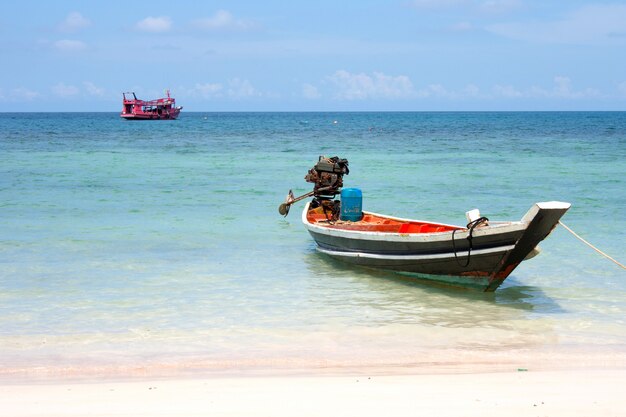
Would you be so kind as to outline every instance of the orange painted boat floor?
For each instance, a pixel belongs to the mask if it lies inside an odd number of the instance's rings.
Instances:
[[[360,221],[355,222],[338,220],[333,222],[329,221],[330,215],[325,213],[322,207],[309,210],[307,214],[307,219],[309,223],[328,228],[357,231],[410,234],[426,233],[449,232],[456,230],[464,230],[464,228],[432,223],[407,220],[399,220],[369,213],[365,213]]]

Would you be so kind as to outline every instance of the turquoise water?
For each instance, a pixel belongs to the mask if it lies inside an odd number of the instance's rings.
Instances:
[[[302,178],[321,154],[349,158],[351,171],[344,185],[363,189],[365,210],[463,225],[465,211],[476,208],[492,220],[518,220],[537,201],[561,200],[573,205],[562,221],[620,262],[626,261],[626,113],[186,113],[173,122],[126,122],[113,113],[0,113],[0,374],[32,373],[42,369],[129,369],[134,367],[207,370],[270,367],[404,365],[487,352],[497,356],[513,351],[559,359],[558,353],[588,351],[623,359],[626,352],[626,273],[559,228],[542,244],[543,254],[521,265],[494,295],[420,284],[398,275],[345,266],[316,253],[313,242],[300,223],[301,203],[284,219],[276,210],[291,187],[297,196],[312,189]]]

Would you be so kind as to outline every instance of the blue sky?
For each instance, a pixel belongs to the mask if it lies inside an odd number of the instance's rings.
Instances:
[[[120,111],[122,91],[135,91],[140,98],[159,98],[168,87],[179,104],[189,111],[325,111],[556,110],[624,110],[626,106],[626,1],[453,0],[265,1],[37,1],[27,0],[4,2],[0,16],[0,111]]]

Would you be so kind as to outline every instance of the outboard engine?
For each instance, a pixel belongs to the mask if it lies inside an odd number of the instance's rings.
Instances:
[[[304,178],[306,181],[314,184],[313,195],[316,197],[331,198],[340,193],[343,185],[343,174],[349,174],[348,163],[347,159],[342,159],[335,157],[328,158],[321,156],[313,168],[309,170],[308,174]]]
[[[348,160],[337,157],[328,157],[320,156],[318,161],[313,168],[310,169],[304,179],[308,182],[314,184],[314,190],[296,198],[290,190],[284,203],[279,206],[279,213],[285,216],[289,213],[290,206],[294,203],[308,197],[315,197],[313,204],[316,206],[322,205],[327,206],[338,206],[338,202],[331,201],[335,196],[340,193],[343,185],[343,175],[349,174],[348,164]]]

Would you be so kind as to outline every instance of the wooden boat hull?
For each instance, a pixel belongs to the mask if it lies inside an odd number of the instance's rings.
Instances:
[[[119,116],[126,120],[173,120],[177,119],[182,109],[182,106],[176,106],[176,100],[171,97],[168,89],[167,97],[145,101],[137,98],[134,92],[123,93],[123,102],[122,111]]]
[[[127,120],[173,120],[177,119],[180,113],[180,109],[173,109],[168,113],[164,113],[160,114],[156,113],[147,113],[137,114],[131,113],[121,114],[120,117]]]
[[[524,259],[532,255],[538,243],[547,237],[570,206],[570,203],[552,202],[536,203],[521,220],[516,222],[492,222],[488,226],[475,228],[472,232],[471,247],[468,238],[470,231],[464,227],[403,219],[364,212],[364,216],[376,217],[378,224],[371,226],[357,222],[339,222],[332,224],[315,218],[310,213],[310,204],[305,207],[302,217],[303,223],[317,244],[318,251],[332,257],[352,264],[413,274],[418,278],[436,281],[457,286],[476,288],[485,291],[494,291]],[[416,230],[427,228],[426,233]]]

